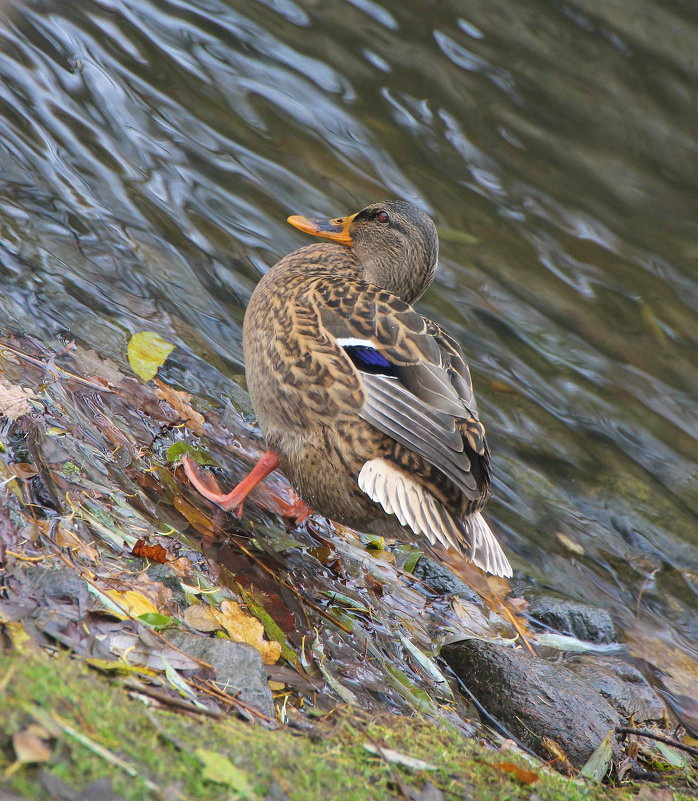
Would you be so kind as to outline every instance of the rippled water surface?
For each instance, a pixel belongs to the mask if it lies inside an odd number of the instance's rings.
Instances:
[[[60,342],[72,338],[122,362],[129,334],[147,327],[177,343],[167,379],[199,396],[223,403],[242,375],[241,326],[245,305],[260,275],[282,255],[307,242],[283,221],[289,213],[346,214],[382,197],[405,197],[429,210],[440,228],[441,272],[420,308],[456,334],[468,355],[495,458],[497,493],[488,510],[523,581],[607,607],[642,657],[663,649],[696,657],[698,570],[697,415],[698,195],[698,11],[690,0],[628,2],[591,0],[469,3],[443,0],[292,0],[108,1],[2,3],[0,10],[0,305],[3,326]]]

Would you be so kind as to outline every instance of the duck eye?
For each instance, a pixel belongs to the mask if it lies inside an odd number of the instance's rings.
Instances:
[[[383,223],[388,223],[390,220],[389,214],[384,211],[380,211],[376,214],[375,218],[378,222]]]

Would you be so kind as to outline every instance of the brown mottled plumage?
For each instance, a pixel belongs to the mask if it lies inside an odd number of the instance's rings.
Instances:
[[[250,301],[244,323],[244,346],[248,387],[267,446],[279,456],[281,468],[304,501],[317,512],[352,527],[405,536],[408,530],[458,550],[484,570],[508,577],[512,568],[479,511],[489,495],[490,461],[484,428],[479,421],[469,371],[460,347],[446,332],[411,307],[432,282],[437,263],[439,239],[429,216],[405,201],[386,201],[369,206],[353,216],[329,221],[292,217],[288,221],[305,231],[334,240],[301,248],[280,260],[261,280]]]

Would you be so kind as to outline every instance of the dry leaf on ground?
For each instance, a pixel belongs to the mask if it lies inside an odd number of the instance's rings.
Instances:
[[[206,604],[196,603],[187,608],[184,617],[186,623],[199,631],[210,632],[221,628],[225,630],[232,640],[249,643],[259,651],[265,664],[274,664],[280,657],[282,649],[280,643],[274,640],[264,640],[264,627],[258,619],[244,612],[239,604],[229,601],[223,601],[220,610]]]
[[[184,621],[193,628],[199,631],[206,632],[212,632],[222,627],[215,613],[214,608],[207,604],[195,603],[186,609],[184,616]]]
[[[162,545],[158,544],[151,545],[146,543],[144,539],[139,539],[134,545],[132,549],[132,554],[137,557],[146,558],[161,563],[166,563],[168,560],[168,555],[166,550]]]
[[[156,387],[155,391],[156,395],[169,404],[176,412],[180,419],[184,421],[191,430],[196,434],[200,436],[204,434],[204,417],[191,406],[191,395],[186,392],[173,389],[156,378]]]
[[[26,389],[18,385],[3,381],[0,377],[0,416],[3,416],[10,420],[16,420],[23,415],[30,413],[33,409],[30,400],[38,400],[38,396],[30,389]]]
[[[99,557],[98,551],[91,545],[85,542],[81,539],[73,532],[61,525],[58,525],[55,537],[56,544],[61,547],[76,551],[78,555],[94,563],[98,561]]]
[[[77,368],[85,375],[90,378],[100,378],[112,385],[118,385],[126,377],[115,362],[110,359],[102,359],[94,349],[86,349],[76,346],[75,350],[72,354],[73,361]]]
[[[18,762],[25,763],[33,763],[46,762],[51,759],[53,751],[45,742],[51,735],[41,726],[33,724],[26,729],[12,735],[12,742],[16,757]]]

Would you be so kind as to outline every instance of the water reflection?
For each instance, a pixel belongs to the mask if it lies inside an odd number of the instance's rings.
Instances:
[[[687,652],[698,637],[695,612],[698,563],[696,307],[695,189],[697,114],[694,102],[698,21],[683,2],[606,5],[592,0],[559,3],[498,1],[465,9],[460,3],[266,0],[262,2],[47,2],[4,7],[0,28],[1,308],[6,326],[58,341],[73,337],[120,361],[128,334],[153,327],[178,345],[168,377],[198,395],[223,403],[243,369],[240,326],[246,302],[261,272],[303,240],[283,222],[289,212],[337,214],[389,195],[412,199],[434,214],[442,237],[441,273],[423,308],[457,335],[470,359],[497,464],[496,497],[489,512],[526,580],[611,609],[623,630],[651,626],[655,636]]]

